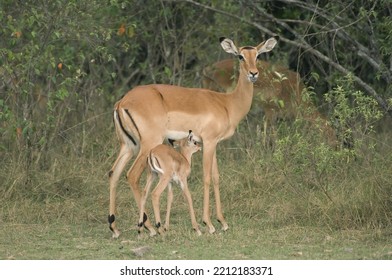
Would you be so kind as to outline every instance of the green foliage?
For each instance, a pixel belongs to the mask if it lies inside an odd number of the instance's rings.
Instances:
[[[297,223],[303,224],[317,219],[323,224],[333,228],[360,227],[383,227],[390,222],[381,218],[391,210],[390,194],[392,190],[392,185],[384,180],[389,177],[386,166],[390,167],[392,162],[390,157],[391,149],[389,145],[385,146],[377,139],[375,126],[383,116],[375,101],[354,88],[350,76],[342,78],[341,84],[326,94],[326,100],[333,109],[333,116],[338,122],[338,130],[342,139],[346,141],[351,140],[351,148],[336,148],[323,143],[322,135],[316,130],[307,128],[305,120],[299,119],[289,126],[282,124],[279,129],[271,163],[282,175],[284,179],[284,185],[290,190],[288,196],[291,206],[288,210],[291,217],[298,215],[295,219]],[[307,212],[308,216],[298,214]]]
[[[350,75],[338,80],[338,85],[329,92],[325,94],[325,100],[333,106],[333,110],[332,115],[335,119],[335,125],[340,135],[342,141],[354,141],[353,145],[360,146],[362,142],[366,140],[369,135],[374,132],[374,126],[383,116],[383,114],[375,100],[362,92],[355,89],[352,78]]]
[[[350,9],[342,9],[343,2],[321,1],[319,8],[324,14],[297,6],[288,8],[282,1],[212,1],[212,8],[226,12],[219,13],[180,1],[64,1],[2,1],[0,12],[0,155],[0,221],[7,225],[2,233],[10,245],[14,240],[8,228],[20,224],[43,224],[45,230],[55,224],[60,231],[70,225],[77,228],[74,234],[85,234],[85,224],[94,229],[93,240],[111,236],[106,225],[108,203],[107,172],[115,159],[118,147],[111,120],[113,104],[129,89],[139,84],[168,83],[199,87],[202,67],[227,57],[220,49],[217,37],[228,36],[240,44],[255,44],[268,35],[246,22],[252,21],[266,26],[290,39],[306,40],[334,61],[338,61],[372,86],[392,105],[388,75],[391,29],[390,11],[382,5],[371,6],[374,1],[350,1]],[[374,98],[358,90],[352,76],[343,76],[324,63],[280,41],[277,49],[269,54],[269,59],[281,61],[302,71],[303,76],[312,75],[309,79],[314,88],[303,94],[304,103],[317,99],[323,104],[338,133],[340,142],[352,145],[350,149],[343,146],[337,148],[326,144],[321,126],[310,126],[308,120],[300,118],[291,122],[280,122],[273,134],[275,141],[271,146],[264,147],[261,134],[263,116],[256,110],[250,113],[231,140],[219,145],[218,157],[221,180],[222,203],[231,227],[229,233],[206,237],[201,241],[192,239],[191,250],[179,249],[181,256],[173,255],[169,257],[203,257],[214,242],[214,253],[225,247],[238,248],[234,257],[282,257],[278,251],[271,255],[256,252],[253,245],[243,246],[243,237],[248,235],[250,244],[257,242],[266,246],[265,231],[278,242],[285,242],[285,228],[294,229],[283,257],[290,258],[290,251],[311,227],[337,235],[343,229],[371,230],[373,239],[376,232],[389,230],[392,221],[391,126],[387,121],[384,129],[379,129],[384,118]],[[177,213],[179,233],[141,242],[159,246],[148,258],[166,257],[171,245],[184,245],[184,235],[188,241],[186,204],[178,204]],[[127,226],[137,220],[136,206],[124,178],[119,185],[119,211],[127,236],[133,240],[135,236]],[[370,64],[350,49],[356,45],[334,36],[336,30],[343,30],[358,42],[370,48],[382,66],[376,72]],[[202,160],[200,155],[196,160],[190,181],[197,212],[200,218],[202,203]],[[118,243],[109,242],[109,252],[100,252],[99,258],[105,258],[111,253],[120,258],[129,258],[129,254],[118,252]],[[301,36],[297,37],[287,28],[262,15],[264,11],[284,21]],[[18,242],[24,245],[26,237],[39,231],[33,225]],[[315,244],[326,235],[322,233],[311,240]],[[224,259],[232,251],[211,256]],[[13,257],[22,258],[36,255],[27,253]],[[354,256],[345,254],[342,258],[364,257],[360,254]],[[310,257],[326,256],[318,251]],[[299,110],[310,116],[309,108]],[[161,244],[162,239],[170,242],[167,246]],[[197,1],[209,6],[211,1]],[[283,109],[288,106],[277,100]],[[297,2],[310,5],[313,1]],[[334,21],[342,28],[336,29]],[[388,0],[378,2],[387,5]]]

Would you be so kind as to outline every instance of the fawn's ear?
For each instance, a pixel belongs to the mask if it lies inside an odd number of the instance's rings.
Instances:
[[[172,146],[174,146],[175,140],[171,139],[168,139],[169,144]]]
[[[189,143],[190,142],[193,140],[193,135],[194,137],[192,130],[189,130],[189,133],[187,138]]]

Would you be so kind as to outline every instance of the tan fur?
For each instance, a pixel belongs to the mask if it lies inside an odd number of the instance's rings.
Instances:
[[[258,80],[254,83],[254,95],[258,97],[260,107],[262,108],[264,115],[264,141],[266,141],[267,135],[274,129],[277,120],[281,119],[286,120],[293,120],[300,116],[309,121],[313,124],[317,124],[324,134],[329,144],[336,146],[336,134],[334,130],[328,123],[325,117],[317,111],[317,109],[313,103],[303,97],[303,91],[307,89],[300,78],[299,74],[284,67],[278,65],[274,65],[266,61],[259,60],[257,66],[260,72]],[[224,91],[230,91],[236,78],[235,67],[235,60],[231,59],[228,59],[217,62],[204,70],[203,87],[213,90]]]
[[[173,148],[163,144],[161,144],[152,149],[147,160],[149,164],[146,186],[142,194],[139,224],[139,232],[142,230],[144,217],[145,205],[149,191],[154,180],[155,175],[159,175],[159,181],[156,187],[152,192],[152,201],[156,224],[160,233],[162,232],[160,213],[160,196],[167,186],[169,186],[168,190],[167,209],[164,230],[168,230],[169,226],[170,215],[171,207],[173,199],[173,195],[171,183],[175,182],[181,186],[188,204],[193,228],[199,236],[202,234],[196,221],[191,195],[188,187],[187,180],[191,171],[191,160],[192,154],[202,149],[199,144],[192,139],[193,137],[191,133],[187,138],[178,141],[179,153]],[[151,232],[151,236],[156,233]]]
[[[164,139],[169,137],[179,139],[186,137],[191,127],[196,139],[200,139],[203,143],[203,181],[204,185],[203,220],[211,234],[216,230],[210,221],[209,188],[212,179],[214,187],[217,217],[222,225],[223,230],[227,230],[228,226],[223,216],[220,197],[219,184],[219,175],[216,157],[216,147],[219,142],[230,137],[234,132],[239,122],[249,111],[253,96],[253,82],[259,76],[256,64],[256,58],[260,53],[267,52],[273,49],[276,43],[276,39],[272,38],[255,47],[237,48],[230,39],[221,39],[221,46],[227,52],[244,57],[239,66],[240,72],[237,86],[230,94],[224,94],[205,89],[195,88],[189,88],[167,85],[149,85],[137,87],[127,93],[115,106],[115,127],[121,146],[119,155],[111,170],[110,183],[110,210],[109,217],[110,227],[113,232],[113,238],[120,234],[114,221],[116,193],[116,188],[119,177],[126,164],[138,150],[137,156],[127,175],[128,181],[132,189],[137,204],[140,210],[141,195],[139,181],[146,164],[147,155],[151,149],[162,143]],[[148,219],[144,224],[151,231],[152,227]]]

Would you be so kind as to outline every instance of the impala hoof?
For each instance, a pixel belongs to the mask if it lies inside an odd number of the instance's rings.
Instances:
[[[150,237],[152,237],[156,235],[157,235],[157,233],[154,229],[150,229]]]
[[[112,236],[113,239],[117,239],[120,235],[120,231],[116,230],[114,230]]]
[[[205,225],[208,227],[208,231],[211,235],[212,234],[216,231],[214,227],[211,222],[206,222],[206,220],[203,221],[204,225]]]
[[[118,238],[120,234],[120,231],[116,228],[115,221],[115,215],[113,214],[108,216],[109,228],[112,232],[112,238]]]

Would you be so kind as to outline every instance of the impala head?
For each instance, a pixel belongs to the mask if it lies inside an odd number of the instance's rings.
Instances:
[[[197,142],[194,138],[194,134],[193,136],[192,130],[189,130],[189,134],[187,138],[187,145],[193,149],[197,152],[197,151],[201,150],[201,147],[199,142]]]
[[[275,46],[277,42],[277,38],[271,38],[259,44],[258,46],[254,47],[247,46],[238,48],[235,45],[232,40],[222,37],[220,40],[222,48],[228,53],[233,54],[238,57],[240,61],[240,65],[241,73],[245,73],[246,77],[249,82],[256,83],[259,73],[256,64],[258,58],[259,58],[260,54],[271,51]]]
[[[181,151],[188,151],[192,154],[196,152],[201,150],[201,148],[200,143],[195,140],[193,135],[192,130],[189,130],[189,134],[188,137],[181,140],[176,141],[173,143],[177,145],[180,147]]]

